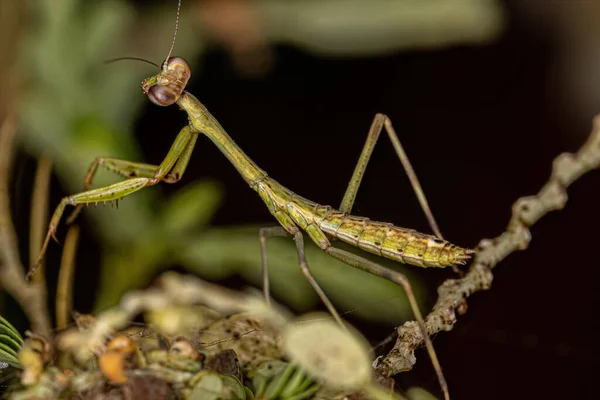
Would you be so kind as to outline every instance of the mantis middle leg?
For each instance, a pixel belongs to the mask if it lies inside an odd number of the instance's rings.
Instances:
[[[54,235],[67,205],[72,205],[80,208],[83,204],[116,201],[145,187],[154,185],[170,176],[174,179],[179,179],[187,166],[198,135],[197,132],[193,132],[190,127],[186,126],[180,131],[163,162],[151,172],[150,165],[111,159],[116,167],[111,170],[123,176],[132,177],[127,180],[96,189],[89,190],[62,198],[51,219],[47,233],[39,256],[27,274],[27,280],[31,277],[41,262],[46,251],[51,238],[56,239]],[[90,168],[86,177],[86,187],[90,184],[100,162],[97,159]],[[77,215],[79,209],[75,209],[73,218]]]
[[[302,231],[298,230],[293,234],[297,252],[299,265],[304,275],[327,308],[329,312],[343,329],[347,329],[339,314],[327,296],[314,277],[311,272],[306,258],[304,241]],[[280,226],[266,228],[261,228],[259,234],[261,245],[262,266],[263,286],[265,296],[265,300],[270,306],[269,278],[268,275],[268,264],[266,242],[267,237],[281,237],[288,236],[291,234]]]

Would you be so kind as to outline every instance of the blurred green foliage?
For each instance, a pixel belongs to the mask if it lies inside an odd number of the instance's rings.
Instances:
[[[281,43],[290,43],[312,52],[328,56],[376,56],[401,50],[436,48],[459,44],[481,44],[494,40],[503,29],[505,16],[503,8],[499,0],[372,0],[368,1],[352,0],[257,0],[269,41]]]

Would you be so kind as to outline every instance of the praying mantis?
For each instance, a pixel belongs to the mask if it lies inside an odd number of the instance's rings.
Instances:
[[[162,182],[175,183],[182,179],[199,135],[207,136],[234,166],[247,184],[259,195],[280,226],[263,228],[259,232],[262,261],[263,290],[266,302],[270,304],[267,249],[266,242],[269,237],[293,236],[301,270],[331,314],[341,326],[345,326],[339,314],[312,274],[306,258],[303,231],[319,247],[334,258],[352,266],[387,279],[402,286],[424,337],[427,349],[445,397],[449,398],[448,387],[410,284],[404,275],[363,257],[334,246],[332,240],[340,240],[367,252],[403,263],[424,267],[454,267],[465,264],[474,251],[457,246],[443,239],[417,178],[389,118],[381,113],[376,115],[370,128],[365,145],[339,208],[317,204],[296,194],[271,178],[244,153],[202,103],[184,88],[192,74],[188,64],[182,57],[171,57],[177,31],[181,1],[179,1],[174,39],[170,51],[158,73],[142,81],[142,90],[155,105],[162,106],[177,104],[188,115],[188,124],[180,131],[165,158],[159,165],[154,165],[112,158],[99,157],[94,160],[85,176],[83,192],[62,198],[53,215],[39,256],[27,275],[32,275],[41,262],[51,239],[55,234],[67,205],[76,206],[67,222],[72,223],[85,204],[116,201],[139,190]],[[350,214],[367,165],[380,134],[385,129],[407,173],[435,236],[396,226],[390,223],[372,221],[367,218],[354,216]],[[123,181],[100,188],[90,189],[96,170],[101,167],[127,178]]]

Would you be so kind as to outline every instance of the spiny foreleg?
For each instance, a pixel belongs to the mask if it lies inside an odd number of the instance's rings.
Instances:
[[[132,173],[141,175],[113,184],[103,187],[86,191],[63,198],[52,216],[46,236],[39,256],[27,274],[27,280],[31,277],[40,264],[45,254],[51,238],[56,239],[55,234],[65,209],[67,205],[72,205],[80,208],[84,204],[109,202],[116,201],[147,186],[155,185],[170,175],[172,179],[178,180],[183,174],[188,163],[197,138],[197,132],[194,132],[187,126],[181,130],[164,160],[151,174],[147,164],[133,163],[128,161],[120,160],[114,164],[119,167],[112,171],[123,175]],[[86,185],[89,186],[98,167],[101,163],[97,159],[90,168],[86,177]],[[77,207],[71,219],[79,213]]]

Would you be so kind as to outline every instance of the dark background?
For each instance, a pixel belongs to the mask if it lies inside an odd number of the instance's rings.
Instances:
[[[373,117],[378,111],[389,115],[415,168],[445,237],[458,245],[475,246],[480,239],[500,235],[510,217],[511,204],[519,197],[536,193],[549,177],[552,159],[563,151],[576,151],[590,133],[592,114],[577,111],[563,83],[564,47],[553,24],[533,27],[514,1],[508,3],[508,25],[503,35],[494,43],[482,47],[458,46],[443,50],[405,52],[383,57],[347,59],[322,59],[289,46],[275,47],[276,65],[270,74],[256,79],[238,76],[226,51],[215,45],[198,60],[188,60],[194,73],[187,89],[201,100],[248,155],[279,182],[313,201],[337,206],[341,200]],[[548,215],[532,228],[533,239],[529,250],[512,255],[497,267],[492,290],[476,294],[468,300],[469,309],[451,332],[438,335],[433,340],[454,398],[594,398],[600,351],[595,335],[598,283],[597,231],[600,173],[589,173],[570,187],[567,209]],[[429,233],[426,220],[387,138],[381,137],[353,208],[356,214]],[[262,202],[244,183],[230,164],[205,137],[200,139],[182,184],[207,176],[224,183],[227,198],[212,223],[220,225],[273,222]],[[175,108],[157,110],[149,101],[136,132],[148,162],[160,161],[187,117]],[[438,384],[424,350],[418,350],[415,371],[396,376],[400,388],[422,385],[433,393],[439,393]],[[422,274],[431,286],[431,304],[435,299],[433,288],[452,275],[447,271],[423,270]],[[376,343],[392,332],[392,327],[361,324],[360,328]],[[84,236],[79,257],[93,275],[95,250]],[[65,193],[53,191],[53,204]],[[167,194],[178,186],[161,186]],[[84,307],[91,298],[75,300]]]

